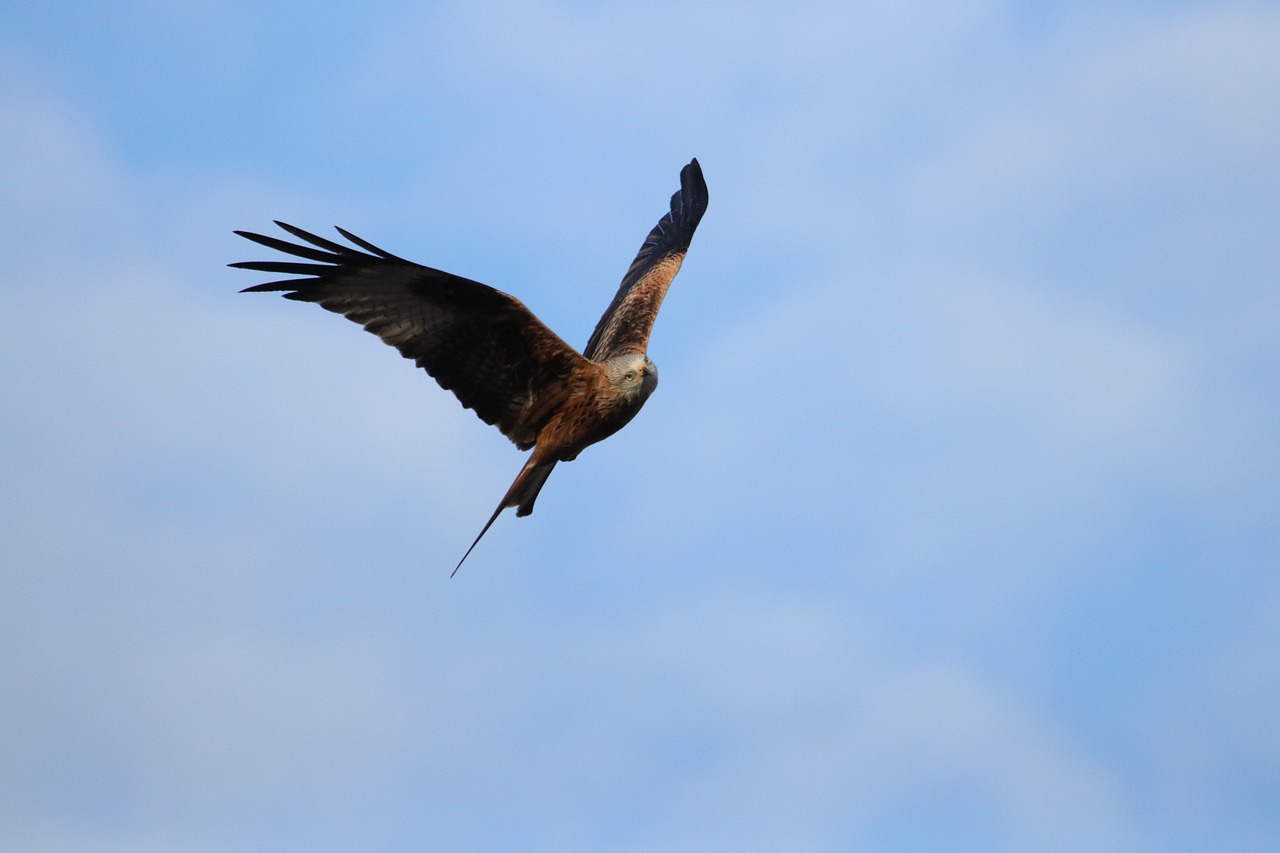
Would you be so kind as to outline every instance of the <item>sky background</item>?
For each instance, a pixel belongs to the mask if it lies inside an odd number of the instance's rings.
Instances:
[[[432,850],[663,851],[1259,851],[1280,849],[1280,13],[1276,2],[1009,2],[577,3],[44,2],[8,0],[0,17],[0,848],[17,851]],[[448,575],[520,467],[522,454],[394,352],[340,317],[271,296],[236,293],[263,278],[224,265],[270,255],[231,234],[282,219],[321,233],[339,224],[395,253],[512,291],[571,343],[581,347],[693,155],[704,165],[711,204],[650,341],[663,385],[630,427],[556,470],[530,519],[504,514],[455,579]]]

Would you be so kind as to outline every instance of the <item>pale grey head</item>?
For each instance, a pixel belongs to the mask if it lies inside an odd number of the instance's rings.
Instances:
[[[636,354],[618,355],[602,363],[610,382],[622,398],[637,405],[641,404],[651,395],[658,385],[658,374],[656,366],[646,355]]]

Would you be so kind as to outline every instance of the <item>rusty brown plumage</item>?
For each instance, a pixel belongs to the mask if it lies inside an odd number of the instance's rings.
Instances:
[[[644,354],[656,315],[671,283],[680,269],[694,233],[708,204],[707,188],[696,158],[681,171],[681,188],[671,198],[670,210],[650,232],[623,278],[617,294],[598,323],[584,350],[584,355],[591,360],[602,361],[619,354]]]
[[[540,490],[558,461],[571,461],[586,447],[613,434],[631,420],[657,385],[657,370],[645,354],[651,329],[662,301],[683,260],[693,234],[707,206],[707,188],[696,158],[681,171],[681,189],[672,196],[670,210],[649,234],[581,355],[541,322],[520,300],[487,285],[404,260],[342,229],[337,229],[356,249],[278,221],[277,225],[301,243],[244,231],[234,232],[256,243],[304,260],[239,262],[232,267],[296,276],[247,288],[244,292],[282,292],[286,298],[317,303],[358,323],[426,370],[437,382],[523,450],[533,451],[500,503],[455,569],[455,573],[504,509],[515,506],[518,516],[529,515]]]

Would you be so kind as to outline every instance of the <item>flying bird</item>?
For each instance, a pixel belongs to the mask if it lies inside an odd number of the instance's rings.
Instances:
[[[533,452],[454,571],[454,575],[504,509],[514,506],[518,517],[531,514],[538,494],[558,462],[574,460],[583,449],[614,434],[636,415],[658,384],[657,368],[647,355],[648,339],[662,300],[679,269],[708,203],[707,187],[696,158],[680,171],[681,188],[671,197],[670,209],[649,233],[581,354],[559,337],[516,298],[479,282],[404,260],[340,228],[336,229],[355,249],[276,220],[275,224],[302,243],[245,231],[235,233],[265,247],[306,260],[233,262],[235,268],[297,276],[250,287],[241,292],[282,292],[285,298],[315,303],[358,323],[412,360],[486,423],[494,425],[520,449]]]

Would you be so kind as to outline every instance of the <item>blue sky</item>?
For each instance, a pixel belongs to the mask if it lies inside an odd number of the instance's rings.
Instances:
[[[1280,337],[1280,7],[1248,2],[560,3],[17,3],[0,12],[0,217],[5,304],[0,359],[0,848],[20,850],[1100,850],[1273,850],[1280,842]],[[315,307],[235,292],[259,279],[223,265],[262,254],[230,233],[283,219],[317,231],[339,224],[399,254],[512,291],[569,341],[581,346],[692,155],[703,163],[712,202],[650,342],[663,386],[628,429],[555,472],[530,519],[503,516],[454,580],[448,574],[522,463],[515,448],[377,340]]]

